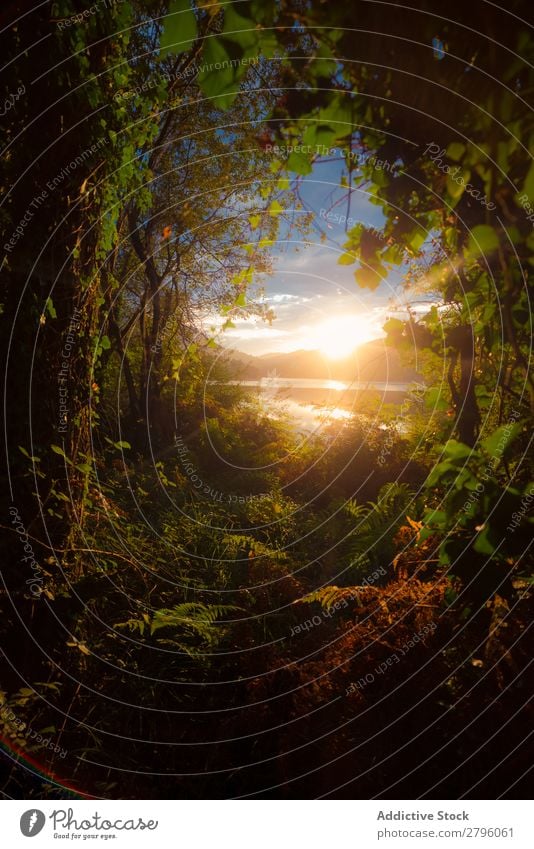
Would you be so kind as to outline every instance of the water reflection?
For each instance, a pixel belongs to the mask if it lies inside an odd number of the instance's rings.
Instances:
[[[240,386],[258,397],[267,414],[272,417],[288,419],[300,432],[309,433],[335,422],[342,424],[349,421],[358,410],[358,400],[370,391],[380,394],[386,403],[400,403],[408,391],[410,383],[369,381],[364,384],[356,381],[350,382],[332,379],[322,380],[310,378],[285,378],[274,374],[254,380],[237,380],[227,381],[231,385]]]

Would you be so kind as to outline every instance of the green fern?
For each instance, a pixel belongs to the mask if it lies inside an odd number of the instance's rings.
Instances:
[[[208,606],[201,603],[184,603],[169,609],[160,609],[153,614],[150,630],[151,635],[162,628],[167,627],[184,628],[197,634],[207,642],[211,642],[213,634],[213,627],[219,618],[224,616],[229,612],[236,611],[237,607],[218,605],[212,605]]]
[[[328,585],[313,592],[298,600],[296,603],[312,603],[316,602],[320,603],[323,610],[327,612],[333,608],[340,602],[344,600],[355,600],[359,601],[358,597],[359,591],[363,588],[357,587],[338,587],[334,585]]]
[[[145,612],[141,618],[133,618],[121,623],[117,623],[114,627],[119,628],[127,628],[131,631],[138,631],[142,637],[147,630],[151,636],[164,628],[172,628],[178,634],[179,639],[165,639],[164,642],[172,644],[193,656],[198,654],[201,646],[213,646],[221,636],[221,624],[217,621],[228,614],[239,610],[236,606],[213,605],[205,605],[201,603],[183,603],[172,608],[163,608],[156,610],[151,617]],[[196,645],[195,640],[201,643]]]
[[[351,577],[359,579],[375,569],[389,566],[395,553],[393,539],[397,530],[406,520],[406,511],[412,499],[409,489],[405,484],[388,483],[380,490],[377,502],[370,502],[365,505],[359,505],[353,501],[346,503],[345,510],[357,524],[343,546],[343,553],[349,562],[352,573]]]
[[[234,556],[238,556],[240,550],[244,550],[253,551],[256,557],[262,556],[270,559],[276,562],[286,562],[288,559],[288,555],[285,551],[281,551],[271,547],[250,536],[233,534],[224,537],[223,541],[227,543]]]

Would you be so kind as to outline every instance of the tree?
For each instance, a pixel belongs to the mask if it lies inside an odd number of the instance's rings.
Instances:
[[[283,207],[269,215],[270,199],[282,195],[283,204],[288,205],[291,196],[277,187],[278,178],[269,168],[269,162],[254,149],[256,115],[265,105],[248,99],[234,105],[223,115],[200,96],[174,110],[174,120],[167,122],[166,150],[149,154],[151,209],[142,211],[133,198],[123,212],[120,239],[107,267],[117,286],[110,289],[109,316],[110,335],[125,375],[129,399],[130,421],[142,443],[146,441],[150,422],[150,440],[169,441],[172,417],[162,415],[161,394],[165,381],[178,379],[187,351],[191,354],[198,344],[214,344],[208,327],[223,309],[229,325],[231,316],[255,312],[266,317],[267,309],[246,297],[256,274],[269,270],[268,250],[273,241]],[[250,216],[259,216],[263,223],[261,230],[250,230]]]

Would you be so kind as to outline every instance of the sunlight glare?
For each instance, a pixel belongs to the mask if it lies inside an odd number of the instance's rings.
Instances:
[[[359,346],[379,337],[380,331],[373,320],[364,314],[351,314],[353,315],[340,316],[328,319],[311,328],[306,341],[307,347],[318,350],[330,359],[340,359],[349,355]]]

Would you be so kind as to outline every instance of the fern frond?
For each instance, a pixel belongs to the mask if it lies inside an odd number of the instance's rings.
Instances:
[[[224,616],[229,612],[237,610],[234,606],[212,605],[208,606],[201,603],[184,603],[171,609],[160,609],[153,614],[150,630],[151,635],[165,627],[183,628],[192,630],[205,639],[211,640],[212,628],[219,618]]]
[[[328,611],[340,602],[344,600],[348,601],[351,600],[359,602],[361,592],[369,588],[365,587],[338,587],[334,585],[330,585],[321,588],[299,599],[294,603],[311,603],[316,602],[320,603],[323,610]]]
[[[377,501],[361,506],[350,500],[344,508],[357,523],[343,548],[350,565],[360,577],[364,570],[389,565],[394,555],[393,537],[398,529],[406,520],[406,512],[412,499],[409,488],[405,484],[388,483],[380,491]]]
[[[217,621],[232,612],[239,611],[239,607],[223,605],[205,605],[201,603],[187,602],[171,608],[163,608],[156,610],[151,617],[146,613],[139,619],[130,619],[122,623],[118,623],[113,627],[120,628],[127,628],[132,631],[138,631],[142,637],[147,628],[152,636],[158,631],[164,628],[172,628],[183,635],[198,638],[204,643],[213,644],[219,635],[221,623]],[[190,654],[195,654],[198,649],[193,645],[179,641],[179,646]]]
[[[240,550],[247,549],[245,550],[253,551],[255,556],[260,556],[268,558],[276,562],[285,562],[288,558],[288,554],[284,551],[272,548],[257,540],[252,537],[241,535],[229,535],[223,537],[223,542],[227,543],[236,557]]]
[[[345,511],[356,521],[361,521],[366,515],[368,511],[368,506],[364,505],[359,505],[355,500],[351,499],[344,505]]]

